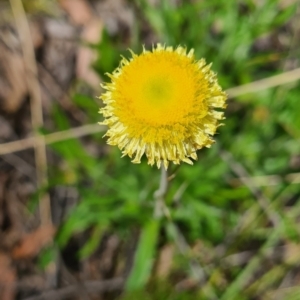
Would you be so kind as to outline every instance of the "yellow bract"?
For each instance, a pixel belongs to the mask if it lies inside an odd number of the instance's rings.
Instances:
[[[210,65],[206,65],[204,59],[197,61],[194,57],[192,49],[188,54],[185,48],[179,46],[175,50],[171,47],[164,47],[159,44],[150,51],[144,50],[139,56],[133,53],[130,60],[123,58],[119,67],[110,76],[112,82],[102,85],[106,91],[101,97],[105,105],[100,111],[106,119],[101,123],[108,126],[107,136],[109,137],[108,144],[118,146],[124,154],[132,158],[134,163],[139,163],[144,153],[148,159],[148,163],[152,165],[156,162],[158,169],[163,163],[166,169],[170,161],[178,164],[182,161],[192,164],[191,158],[197,159],[196,151],[204,146],[209,147],[213,142],[211,136],[215,133],[219,120],[223,119],[223,112],[217,111],[213,108],[225,108],[226,95],[217,83],[216,76],[210,69]]]

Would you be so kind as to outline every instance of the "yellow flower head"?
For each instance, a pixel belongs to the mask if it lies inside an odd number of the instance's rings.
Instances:
[[[206,65],[205,59],[195,60],[192,50],[187,53],[185,48],[180,46],[175,49],[158,44],[150,51],[145,50],[139,55],[132,53],[132,57],[128,60],[123,58],[119,66],[110,76],[112,82],[102,85],[106,91],[101,97],[105,105],[100,111],[106,119],[101,123],[108,126],[107,136],[109,137],[108,144],[117,146],[122,150],[123,156],[127,155],[132,158],[134,163],[140,163],[141,157],[145,154],[150,165],[156,164],[159,169],[162,162],[166,169],[170,161],[178,165],[181,161],[192,164],[191,158],[197,160],[196,150],[209,146],[214,142],[212,138],[218,126],[218,120],[223,119],[223,112],[218,111],[214,108],[225,108],[226,95],[218,84],[216,76],[210,69],[210,65]]]

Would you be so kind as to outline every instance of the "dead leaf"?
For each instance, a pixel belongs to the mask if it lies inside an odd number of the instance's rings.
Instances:
[[[284,261],[285,263],[290,265],[294,265],[298,263],[300,258],[300,245],[296,243],[287,242],[284,253]]]
[[[59,0],[60,4],[63,9],[67,12],[72,20],[76,25],[83,25],[87,23],[92,17],[93,16],[92,11],[87,1],[85,0]]]
[[[8,49],[8,48],[0,44],[0,67],[1,71],[0,76],[0,108],[4,111],[8,113],[14,113],[19,110],[25,99],[28,90],[27,89],[26,81],[24,80],[25,76],[25,72],[23,60],[22,56],[18,53]]]
[[[8,255],[2,252],[0,252],[0,271],[1,269],[0,276],[0,299],[5,300],[11,300],[15,299],[15,293],[14,284],[16,280],[16,273],[13,267],[12,266],[11,261]]]
[[[173,259],[174,253],[174,247],[171,245],[167,245],[163,247],[160,252],[159,255],[156,271],[157,276],[161,278],[164,278],[168,276],[171,270],[172,266]]]
[[[87,46],[83,46],[78,48],[77,57],[76,74],[78,78],[82,79],[95,89],[99,89],[99,83],[100,81],[98,76],[92,68],[91,65],[96,59],[96,52]],[[101,34],[102,32],[103,26],[101,21],[97,19],[92,19],[84,28],[81,37],[82,40],[87,43],[94,43],[98,42],[101,38]]]
[[[29,25],[30,27],[30,31],[33,45],[35,49],[40,47],[43,45],[44,41],[44,37],[42,31],[41,25],[38,21],[32,20],[30,20]]]
[[[26,259],[35,257],[41,250],[43,248],[49,244],[50,244],[53,239],[56,230],[52,225],[48,225],[50,226],[41,227],[32,233],[29,234],[22,238],[22,239],[19,245],[15,246],[15,247],[12,252],[12,257],[15,259]]]

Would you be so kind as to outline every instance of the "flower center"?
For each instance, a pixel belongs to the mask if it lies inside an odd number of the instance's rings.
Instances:
[[[161,78],[158,76],[151,79],[145,84],[144,91],[145,102],[147,102],[150,104],[159,106],[166,103],[171,100],[172,94],[172,87],[170,86],[170,82],[161,77]]]
[[[202,97],[199,93],[200,86],[199,82],[203,81],[203,76],[192,59],[174,52],[159,51],[152,53],[146,53],[136,58],[123,68],[122,72],[116,80],[116,90],[121,92],[113,92],[113,96],[116,115],[125,126],[133,122],[154,127],[177,124],[182,124],[192,121],[191,115],[204,116],[207,111],[202,102]]]

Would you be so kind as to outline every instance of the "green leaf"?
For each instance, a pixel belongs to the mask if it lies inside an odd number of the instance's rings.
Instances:
[[[283,221],[284,228],[284,232],[287,238],[294,242],[298,243],[299,241],[298,225],[293,222],[288,216],[284,216]]]
[[[160,221],[157,219],[153,219],[147,222],[142,231],[139,242],[137,250],[135,256],[134,264],[128,279],[126,283],[126,290],[136,290],[142,288],[147,282],[150,276],[154,258],[156,250],[156,247],[160,225]]]
[[[88,257],[95,251],[101,240],[101,238],[106,228],[105,226],[101,226],[99,225],[94,228],[90,238],[80,250],[79,253],[81,259],[84,259]]]

